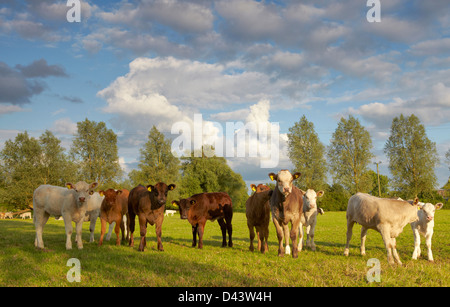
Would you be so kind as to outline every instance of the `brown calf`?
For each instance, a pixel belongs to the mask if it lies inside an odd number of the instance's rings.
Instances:
[[[102,202],[100,210],[101,228],[101,234],[98,246],[101,246],[103,242],[103,238],[106,231],[106,223],[113,224],[111,223],[116,222],[115,229],[114,229],[117,237],[116,241],[116,245],[120,245],[119,235],[119,231],[122,230],[122,241],[126,240],[124,235],[125,229],[123,221],[123,216],[127,214],[128,210],[128,201],[129,191],[125,189],[115,191],[114,189],[109,189],[105,191],[99,191],[100,195],[104,195],[105,197]]]
[[[207,220],[213,221],[217,219],[222,231],[223,240],[222,247],[226,247],[226,232],[228,231],[229,240],[228,243],[229,248],[233,246],[232,239],[232,215],[233,217],[232,201],[229,195],[223,192],[217,192],[215,193],[202,193],[194,195],[188,198],[172,202],[179,206],[181,219],[187,219],[192,226],[193,240],[193,248],[197,245],[196,239],[198,231],[199,242],[198,247],[199,249],[203,248],[203,236],[205,224]]]
[[[269,176],[272,180],[276,180],[276,187],[274,190],[270,200],[270,204],[273,222],[275,226],[279,243],[278,255],[283,257],[285,253],[290,254],[289,239],[289,230],[288,223],[291,223],[290,237],[293,244],[292,258],[298,258],[298,239],[299,227],[303,210],[303,192],[292,184],[294,180],[300,177],[300,173],[296,173],[293,175],[287,170],[282,170],[277,173],[279,174],[270,173]],[[286,251],[283,247],[283,237],[286,242]]]
[[[139,251],[144,251],[146,244],[147,223],[153,226],[155,224],[155,228],[157,239],[157,247],[159,251],[164,251],[161,239],[162,224],[164,219],[165,204],[166,202],[168,191],[174,190],[176,186],[173,184],[167,185],[162,182],[158,182],[155,186],[151,185],[147,185],[147,187],[140,185],[132,189],[128,201],[129,223],[129,229],[131,235],[129,245],[134,247],[134,239],[135,219],[136,215],[138,216],[140,229],[140,234],[141,238],[139,247]]]
[[[257,185],[251,184],[251,189],[256,192],[251,196],[250,196],[246,202],[246,209],[247,225],[249,229],[250,237],[250,251],[254,251],[253,241],[255,237],[254,227],[255,228],[258,241],[258,247],[257,249],[264,253],[268,250],[268,237],[269,233],[270,211],[269,201],[273,192],[270,188],[262,184]]]

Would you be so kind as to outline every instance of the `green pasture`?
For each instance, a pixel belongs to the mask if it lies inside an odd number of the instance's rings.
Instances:
[[[317,251],[303,250],[297,260],[289,256],[277,257],[277,242],[275,230],[271,221],[269,239],[269,253],[249,252],[249,238],[245,213],[235,213],[233,219],[233,248],[222,248],[221,232],[217,222],[206,222],[203,250],[191,247],[192,237],[190,224],[184,220],[180,220],[177,214],[173,217],[165,217],[162,235],[165,252],[157,252],[154,227],[149,226],[147,234],[147,249],[143,252],[137,252],[139,240],[132,249],[126,245],[114,246],[115,235],[101,247],[97,246],[101,228],[98,220],[95,235],[96,243],[89,243],[89,223],[85,223],[83,233],[84,249],[78,250],[72,236],[74,250],[65,251],[65,240],[64,223],[51,217],[44,230],[45,251],[36,250],[33,243],[35,234],[33,220],[0,220],[0,286],[194,286],[245,286],[380,286],[450,286],[450,209],[436,212],[436,222],[433,242],[434,264],[426,260],[426,248],[422,239],[422,258],[412,262],[413,237],[409,224],[397,240],[398,250],[404,266],[391,266],[387,263],[385,250],[380,234],[369,230],[366,245],[366,257],[359,255],[360,226],[355,224],[349,257],[343,256],[346,228],[345,212],[328,212],[317,218],[316,239]],[[381,282],[367,282],[366,275],[368,269],[367,260],[371,258],[378,258],[381,264]],[[69,258],[78,258],[81,264],[81,282],[68,282],[66,275],[70,268],[66,265]],[[139,238],[138,226],[134,237]]]

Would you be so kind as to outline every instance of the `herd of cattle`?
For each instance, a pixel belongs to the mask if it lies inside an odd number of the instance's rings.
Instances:
[[[94,242],[94,230],[97,217],[101,218],[101,233],[98,245],[102,245],[107,223],[110,223],[108,240],[113,228],[117,237],[115,245],[120,245],[120,230],[122,234],[121,240],[127,240],[130,246],[134,245],[135,218],[138,216],[140,235],[139,251],[143,251],[146,246],[147,224],[155,225],[158,250],[163,251],[161,233],[165,212],[165,206],[168,193],[176,188],[175,184],[167,184],[160,182],[155,185],[139,185],[130,191],[109,189],[104,191],[94,192],[98,183],[79,182],[75,184],[69,183],[64,187],[41,185],[33,193],[34,222],[36,231],[35,246],[41,249],[45,248],[42,236],[43,228],[51,215],[64,220],[66,235],[66,249],[72,249],[71,239],[73,230],[72,222],[76,223],[76,242],[79,249],[84,248],[81,237],[83,220],[90,219],[90,242]],[[264,185],[250,185],[255,193],[246,201],[246,214],[250,237],[250,250],[254,251],[255,228],[258,242],[257,249],[263,253],[267,252],[270,214],[275,227],[279,244],[278,255],[291,254],[295,259],[303,247],[303,227],[306,227],[306,245],[315,251],[314,234],[318,213],[323,214],[323,210],[317,207],[316,198],[323,196],[324,192],[309,189],[305,192],[293,185],[293,181],[300,177],[300,173],[291,174],[288,170],[282,170],[277,173],[270,173],[269,178],[277,183],[273,190]],[[396,238],[407,224],[411,224],[414,236],[414,250],[412,258],[416,260],[420,253],[420,235],[425,235],[428,252],[428,260],[433,261],[431,249],[431,240],[433,233],[435,211],[443,206],[441,202],[435,205],[421,203],[417,198],[413,201],[406,201],[399,199],[378,198],[364,193],[357,193],[349,199],[347,211],[347,239],[344,255],[348,256],[354,222],[361,225],[361,254],[365,256],[365,242],[367,229],[377,230],[382,236],[387,252],[388,263],[392,264],[396,261],[401,264],[396,248]],[[222,247],[232,247],[232,221],[233,213],[232,200],[226,192],[196,194],[188,198],[173,202],[179,209],[181,219],[187,219],[192,226],[193,246],[197,246],[197,235],[199,240],[197,248],[203,248],[203,237],[206,221],[218,221],[222,232]],[[292,252],[289,243],[289,237],[292,242]],[[226,238],[228,232],[228,244]]]

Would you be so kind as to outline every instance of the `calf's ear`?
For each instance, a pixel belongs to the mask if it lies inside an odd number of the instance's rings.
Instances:
[[[251,189],[252,191],[256,191],[256,185],[255,184],[251,184]]]
[[[99,192],[100,196],[104,196],[104,191],[102,190],[100,191]]]
[[[318,196],[316,197],[322,197],[324,195],[324,191],[320,190],[321,191],[318,191],[316,195]]]
[[[438,210],[442,208],[443,207],[443,203],[437,203],[435,206],[435,210]]]
[[[172,206],[173,205],[178,207],[179,205],[179,201],[173,200],[172,202]]]
[[[174,184],[170,184],[168,187],[169,190],[174,190],[176,187],[176,185]]]
[[[148,185],[146,186],[148,191],[150,192],[154,189],[153,185]]]
[[[301,174],[300,172],[295,172],[297,173],[293,174],[293,180],[295,180],[299,178]]]
[[[74,185],[71,183],[69,182],[65,184],[68,189],[75,189]]]
[[[191,200],[190,203],[191,205],[195,205],[196,204],[196,200]]]
[[[274,173],[269,173],[268,175],[269,177],[272,181],[277,180],[277,175]]]
[[[116,193],[118,195],[122,194],[122,190],[117,190]]]

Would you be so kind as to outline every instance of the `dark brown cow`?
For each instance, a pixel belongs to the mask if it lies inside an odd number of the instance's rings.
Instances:
[[[298,258],[298,239],[299,227],[303,210],[303,192],[292,184],[294,180],[300,177],[300,173],[296,173],[293,175],[287,170],[281,170],[277,174],[269,173],[270,180],[276,180],[276,187],[274,190],[270,200],[270,204],[273,222],[275,226],[279,243],[278,255],[283,257],[285,253],[290,254],[289,239],[289,230],[288,223],[291,223],[290,237],[293,244],[292,258]],[[286,242],[286,252],[283,246],[283,237]]]
[[[188,198],[172,202],[179,206],[181,219],[187,219],[192,226],[193,240],[193,248],[197,245],[196,239],[198,231],[199,242],[198,247],[199,249],[203,248],[203,236],[205,224],[207,220],[213,221],[217,219],[222,231],[223,240],[222,247],[227,247],[226,236],[226,232],[228,231],[229,240],[228,243],[229,248],[233,246],[232,239],[232,215],[233,217],[232,201],[229,195],[223,192],[217,192],[215,193],[202,193],[194,195]]]
[[[128,211],[128,201],[129,191],[126,189],[119,190],[109,189],[105,191],[99,191],[100,195],[104,195],[105,197],[102,202],[100,210],[101,228],[101,234],[98,246],[101,246],[103,242],[103,238],[106,231],[106,223],[113,224],[111,223],[116,222],[115,228],[115,232],[117,237],[116,241],[116,245],[120,245],[119,232],[121,229],[122,233],[122,241],[126,240],[125,239],[125,229],[123,221],[123,217]]]
[[[138,215],[140,230],[141,241],[140,239],[139,251],[144,251],[146,243],[147,222],[151,225],[156,225],[155,229],[157,238],[157,247],[159,251],[164,251],[161,239],[161,230],[164,217],[165,205],[168,192],[175,189],[175,184],[166,185],[164,182],[158,182],[155,186],[151,185],[147,185],[147,187],[140,185],[132,189],[128,201],[129,223],[129,229],[131,236],[129,245],[134,247],[134,237],[133,235],[135,227],[135,216]]]
[[[270,211],[269,201],[273,191],[265,185],[261,184],[257,186],[251,183],[251,189],[256,192],[246,200],[246,209],[247,225],[249,229],[250,237],[250,251],[254,251],[253,241],[255,237],[255,233],[254,228],[256,228],[256,232],[258,243],[258,247],[257,249],[264,253],[268,250],[268,237],[269,233]]]

